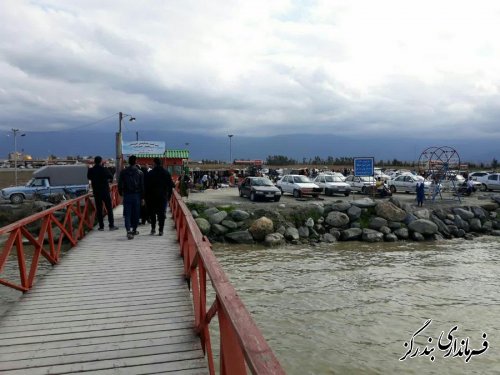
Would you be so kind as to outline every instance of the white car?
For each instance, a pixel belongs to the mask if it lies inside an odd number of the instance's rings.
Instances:
[[[351,175],[346,178],[345,182],[349,184],[351,186],[351,190],[355,191],[359,191],[364,194],[368,193],[372,187],[376,185],[376,180],[372,177],[363,177]]]
[[[320,174],[312,181],[324,190],[325,195],[342,194],[349,197],[351,190],[351,186],[339,177],[335,175],[331,174]]]
[[[416,193],[416,187],[418,181],[423,181],[424,185],[424,190],[428,190],[431,185],[431,181],[424,181],[423,177],[414,175],[409,173],[395,177],[386,182],[390,190],[393,194],[397,192]]]
[[[382,172],[381,168],[374,168],[374,177],[376,180],[380,177],[383,181],[386,181],[390,179],[390,176]]]
[[[281,190],[282,194],[287,193],[293,194],[294,198],[299,198],[306,195],[311,195],[317,198],[323,189],[314,183],[307,177],[303,175],[295,175],[291,174],[289,175],[284,175],[283,178],[278,181],[276,185]]]
[[[493,173],[482,177],[481,176],[479,182],[481,182],[481,190],[486,191],[496,190],[500,190],[500,173]]]

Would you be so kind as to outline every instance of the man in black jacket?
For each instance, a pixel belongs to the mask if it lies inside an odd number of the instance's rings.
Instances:
[[[94,167],[90,168],[87,173],[87,177],[91,182],[95,203],[97,220],[99,225],[98,230],[103,231],[104,230],[103,209],[103,202],[107,212],[109,227],[110,230],[114,230],[119,229],[114,224],[114,217],[112,207],[109,185],[109,183],[113,181],[113,177],[110,171],[102,166],[102,157],[97,155],[94,159]]]
[[[119,193],[123,198],[123,213],[127,234],[127,238],[131,240],[134,236],[139,234],[137,227],[139,222],[141,201],[144,196],[144,175],[136,166],[136,155],[131,155],[128,160],[129,166],[120,172],[118,184]]]
[[[159,235],[162,236],[165,222],[165,213],[168,202],[171,196],[174,184],[171,177],[170,173],[162,167],[160,158],[154,158],[154,168],[146,174],[145,182],[146,194],[146,205],[149,211],[151,227],[151,235],[156,234],[156,221],[158,218]]]

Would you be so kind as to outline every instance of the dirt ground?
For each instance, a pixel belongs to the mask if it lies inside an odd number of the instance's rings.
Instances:
[[[15,186],[15,170],[12,168],[2,168],[0,171],[0,189],[11,186]],[[34,169],[18,169],[18,185],[23,185],[31,179]]]
[[[344,197],[343,195],[331,196],[321,195],[318,199],[310,198],[303,198],[297,199],[289,194],[284,194],[279,202],[268,201],[262,202],[252,202],[247,198],[243,197],[239,197],[238,188],[234,188],[208,189],[202,192],[190,193],[188,199],[184,198],[186,202],[202,202],[208,205],[231,205],[244,210],[247,209],[265,208],[267,209],[275,207],[302,207],[312,203],[319,202],[325,203],[339,201],[351,201],[367,197],[367,196],[359,193]],[[435,201],[427,200],[424,201],[424,208],[433,208],[451,206],[479,206],[484,203],[490,201],[490,197],[494,194],[500,194],[489,192],[475,192],[471,197],[461,197],[460,203],[457,198],[444,193],[442,201],[438,196]],[[395,193],[394,196],[404,202],[412,204],[416,206],[416,194]],[[373,198],[376,200],[386,200],[389,198]]]

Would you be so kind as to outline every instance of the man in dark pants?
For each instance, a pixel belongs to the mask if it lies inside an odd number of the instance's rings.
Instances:
[[[154,168],[146,174],[145,182],[146,194],[146,205],[149,211],[151,226],[151,235],[156,234],[156,221],[158,218],[158,223],[159,235],[162,236],[165,222],[165,213],[168,202],[171,196],[174,184],[171,177],[170,173],[163,168],[159,158],[154,158]]]
[[[118,184],[119,193],[123,198],[123,214],[127,233],[127,237],[130,241],[134,236],[139,234],[137,227],[139,222],[141,201],[144,195],[144,175],[136,166],[136,155],[131,155],[128,160],[129,166],[120,172]]]
[[[102,157],[97,155],[94,159],[94,167],[90,168],[87,173],[87,177],[91,182],[96,208],[96,214],[99,226],[98,228],[99,232],[104,230],[103,210],[103,202],[107,212],[109,227],[110,230],[114,230],[119,229],[114,224],[114,217],[112,207],[109,185],[109,183],[113,181],[113,177],[108,169],[102,166]]]

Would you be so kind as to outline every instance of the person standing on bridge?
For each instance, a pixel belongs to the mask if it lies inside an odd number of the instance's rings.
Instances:
[[[139,234],[137,227],[139,223],[141,202],[144,197],[144,175],[136,166],[136,155],[131,155],[128,160],[129,166],[120,172],[118,184],[118,190],[120,195],[123,196],[123,214],[127,233],[127,237],[130,241],[134,236]]]
[[[114,224],[114,218],[109,187],[109,183],[113,181],[113,177],[110,171],[102,165],[102,157],[97,155],[94,159],[94,166],[88,170],[87,177],[91,182],[94,198],[96,210],[96,214],[99,226],[98,228],[99,232],[104,230],[103,208],[103,202],[107,212],[109,227],[110,230],[114,230],[118,229]]]
[[[159,236],[163,235],[164,226],[166,214],[165,214],[169,199],[170,199],[174,185],[170,173],[162,167],[160,158],[154,158],[154,166],[152,170],[147,173],[145,179],[146,201],[146,205],[148,208],[151,227],[151,235],[156,234],[156,220],[158,219]]]

